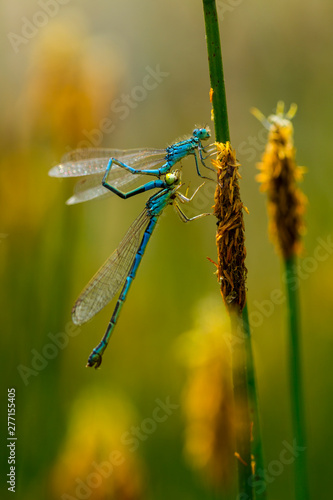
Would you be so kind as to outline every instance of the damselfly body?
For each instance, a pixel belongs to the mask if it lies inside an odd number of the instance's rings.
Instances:
[[[194,129],[192,135],[187,139],[175,143],[165,149],[152,149],[146,148],[126,150],[97,148],[77,149],[65,155],[61,163],[50,170],[49,175],[53,177],[84,177],[75,185],[74,194],[66,204],[75,204],[99,197],[105,197],[110,195],[110,190],[104,183],[103,179],[108,171],[109,184],[117,188],[129,186],[142,181],[141,177],[135,174],[153,175],[158,178],[170,171],[175,164],[190,155],[194,156],[197,174],[201,177],[208,178],[200,172],[199,163],[207,169],[216,171],[211,167],[206,165],[204,154],[209,156],[215,152],[215,146],[211,145],[204,148],[202,142],[210,138],[210,132],[207,127]]]
[[[121,309],[127,295],[155,226],[159,217],[167,205],[173,205],[184,223],[210,214],[200,214],[189,219],[182,210],[178,202],[187,203],[191,201],[200,187],[194,192],[191,199],[179,192],[180,185],[180,171],[176,170],[166,174],[163,179],[153,181],[145,185],[146,189],[161,188],[158,192],[150,197],[143,211],[132,224],[120,244],[84,289],[75,304],[72,311],[72,319],[75,324],[83,324],[108,304],[117,293],[121,289],[113,314],[101,342],[93,350],[88,359],[87,366],[98,368],[102,361],[102,356],[107,346]]]

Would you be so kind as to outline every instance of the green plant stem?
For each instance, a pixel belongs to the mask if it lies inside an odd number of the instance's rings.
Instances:
[[[238,310],[232,310],[230,315],[231,319],[232,335],[236,341],[232,343],[232,371],[235,411],[236,439],[236,449],[238,461],[238,476],[239,496],[236,498],[243,498],[247,500],[252,500],[253,496],[252,483],[251,478],[252,474],[251,461],[251,423],[249,399],[249,390],[247,374],[247,357],[245,326],[241,315]]]
[[[215,0],[203,0],[203,4],[205,24],[207,44],[209,68],[211,87],[213,90],[213,95],[212,99],[214,114],[215,136],[217,142],[225,142],[230,141],[226,96],[223,68],[218,20]]]
[[[258,466],[263,469],[262,449],[261,445],[257,399],[250,331],[246,306],[243,314],[238,310],[231,313],[232,334],[237,338],[241,328],[243,341],[233,343],[233,380],[237,427],[236,434],[236,440],[237,452],[240,458],[238,469],[239,497],[249,500],[253,499],[253,493],[251,479],[252,474],[251,463],[251,415],[256,429],[256,438],[254,442],[254,452]],[[226,96],[217,12],[215,0],[203,0],[209,68],[211,87],[213,91],[212,101],[214,113],[214,120],[216,141],[225,143],[230,140]],[[264,493],[260,498],[265,498]]]
[[[309,500],[309,495],[307,481],[306,458],[306,439],[302,380],[301,367],[299,310],[298,287],[298,281],[296,269],[296,256],[285,259],[286,281],[288,303],[289,325],[289,366],[290,374],[291,404],[293,431],[297,446],[302,447],[300,452],[294,463],[295,479],[295,498],[298,500]]]
[[[252,347],[251,336],[248,314],[247,303],[242,312],[244,332],[244,339],[246,354],[247,373],[250,416],[253,424],[252,431],[252,452],[255,462],[255,469],[254,480],[265,481],[264,474],[264,464],[262,444],[259,410],[254,363],[254,359]],[[266,489],[262,491],[262,488],[258,489],[255,495],[256,499],[266,499]]]

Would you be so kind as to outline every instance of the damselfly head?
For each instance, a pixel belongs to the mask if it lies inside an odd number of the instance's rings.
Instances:
[[[210,131],[209,127],[206,127],[202,128],[197,128],[193,130],[193,136],[196,137],[201,140],[205,140],[211,137]]]
[[[179,170],[175,170],[166,174],[165,179],[166,184],[170,186],[179,182],[181,178],[181,171]]]

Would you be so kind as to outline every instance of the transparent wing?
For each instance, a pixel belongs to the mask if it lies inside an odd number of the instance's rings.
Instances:
[[[108,196],[112,194],[109,190],[102,185],[102,180],[105,173],[101,173],[97,174],[94,174],[89,177],[85,177],[80,180],[75,184],[73,196],[69,198],[66,202],[66,204],[71,205],[83,202],[99,197],[100,199]]]
[[[217,151],[215,143],[211,143],[213,144],[210,144],[204,147],[204,149],[205,153],[209,154],[211,156],[216,153],[217,153]]]
[[[49,171],[49,175],[53,177],[70,177],[85,176],[105,172],[110,158],[115,158],[129,166],[140,170],[153,168],[164,160],[166,153],[165,149],[133,149],[129,150],[107,149],[77,149],[67,154],[63,157],[62,162],[54,167]],[[112,182],[114,175],[119,176],[128,176],[132,175],[127,170],[117,166],[113,166],[108,179]]]
[[[128,150],[115,149],[107,148],[79,148],[81,149],[76,149],[69,152],[65,154],[62,158],[63,163],[69,162],[73,162],[83,160],[95,159],[99,158],[112,157],[120,157],[129,154],[133,153],[134,154],[141,150],[143,148]]]
[[[102,185],[102,180],[105,173],[98,173],[90,176],[86,176],[81,179],[75,184],[73,196],[66,201],[66,204],[71,205],[83,202],[97,198],[102,199],[114,194]],[[125,185],[129,188],[133,189],[142,184],[142,180],[141,176],[129,174],[128,176],[124,176],[116,177],[116,175],[113,176],[112,183],[115,187],[119,188]],[[118,168],[118,172],[122,170]]]
[[[113,298],[123,284],[124,284],[140,245],[142,235],[150,220],[150,217],[146,209],[145,209],[132,224],[118,247],[107,260],[86,286],[77,300],[72,311],[72,319],[75,324],[80,324],[84,323],[90,319],[98,312],[107,305],[109,301]]]

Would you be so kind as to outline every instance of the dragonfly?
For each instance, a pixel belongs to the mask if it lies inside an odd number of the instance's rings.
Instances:
[[[194,128],[191,136],[164,149],[139,148],[126,150],[103,148],[91,148],[77,149],[66,154],[59,165],[54,166],[48,173],[53,177],[84,177],[76,183],[73,196],[66,201],[68,205],[84,202],[96,198],[103,198],[109,196],[113,190],[109,186],[119,188],[126,186],[132,186],[142,182],[138,174],[151,175],[159,178],[169,172],[180,161],[190,155],[194,156],[196,169],[199,176],[203,178],[213,180],[202,174],[199,164],[210,170],[215,171],[212,167],[206,165],[205,160],[216,152],[214,145],[203,146],[203,142],[211,137],[209,127]],[[127,198],[137,193],[135,188],[129,193],[125,193],[123,197]],[[107,176],[111,182],[105,181]]]
[[[75,303],[72,312],[73,323],[80,325],[86,322],[109,303],[121,289],[120,293],[111,318],[101,342],[93,350],[90,355],[86,366],[98,368],[101,364],[104,351],[107,347],[121,310],[137,271],[148,243],[159,218],[166,206],[173,205],[183,222],[191,221],[211,214],[204,213],[188,218],[178,203],[190,203],[198,191],[204,184],[198,187],[190,198],[180,192],[181,182],[181,170],[174,170],[166,173],[162,178],[146,183],[144,191],[159,187],[159,191],[149,198],[142,213],[138,216],[129,228],[120,244],[86,286]],[[115,187],[115,192],[119,191]],[[138,192],[142,192],[141,187]]]

